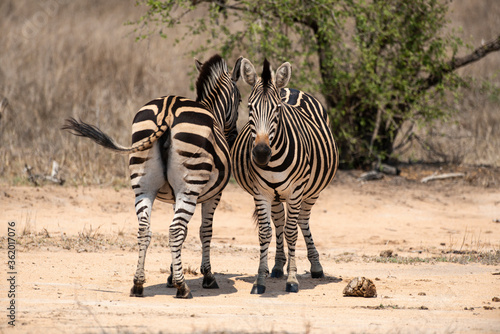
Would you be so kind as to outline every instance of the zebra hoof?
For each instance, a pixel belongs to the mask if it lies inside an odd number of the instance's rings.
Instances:
[[[188,293],[182,292],[181,293],[178,289],[176,296],[176,298],[183,299],[192,299],[193,297],[190,291],[186,292]]]
[[[189,288],[187,285],[187,284],[184,283],[177,287],[177,289],[176,298],[183,299],[192,299],[193,297]]]
[[[324,278],[325,276],[323,271],[318,271],[320,272],[311,272],[311,276],[313,279],[320,278]]]
[[[264,285],[254,284],[251,291],[251,294],[261,294],[265,293],[266,287]]]
[[[271,273],[270,277],[275,278],[280,278],[284,276],[284,274],[283,270],[275,269],[273,269]]]
[[[204,277],[202,285],[203,288],[208,289],[218,289],[219,287],[214,276],[209,276],[211,277],[206,276],[208,277]]]
[[[296,283],[287,283],[286,286],[286,292],[290,292],[297,293],[299,290],[299,285]]]
[[[137,285],[133,284],[135,285],[131,288],[130,295],[130,297],[143,297],[143,285]]]
[[[169,278],[168,276],[166,287],[169,288],[173,288],[175,287],[173,283],[172,276],[172,274],[170,274]]]

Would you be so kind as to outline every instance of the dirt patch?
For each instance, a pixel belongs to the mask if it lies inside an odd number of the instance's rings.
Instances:
[[[0,192],[0,210],[4,222],[15,221],[18,240],[16,262],[16,330],[20,333],[72,332],[77,333],[197,333],[201,332],[236,333],[322,333],[399,332],[403,333],[452,332],[482,333],[500,331],[500,308],[496,301],[500,293],[500,223],[500,192],[497,187],[473,187],[465,180],[446,180],[423,184],[406,176],[386,176],[381,181],[357,182],[358,172],[341,172],[335,182],[323,192],[312,212],[311,228],[326,278],[311,279],[304,240],[299,238],[297,256],[299,293],[285,293],[286,279],[269,279],[265,295],[249,295],[257,271],[259,255],[257,231],[252,219],[253,200],[233,183],[227,187],[215,217],[212,257],[212,266],[220,288],[216,290],[201,289],[202,277],[199,273],[201,247],[198,237],[200,208],[190,223],[188,236],[182,254],[187,280],[194,298],[190,300],[177,300],[173,289],[165,288],[171,262],[167,235],[173,207],[163,203],[155,203],[152,216],[153,241],[146,261],[145,298],[130,298],[129,293],[137,261],[136,226],[132,190],[93,187],[47,186],[37,188],[4,186]],[[343,297],[343,291],[350,280],[359,276],[369,278],[376,286],[377,298]],[[1,301],[3,310],[8,306],[6,273],[4,269]],[[1,250],[7,266],[7,226],[3,225]],[[11,332],[6,319],[0,325],[0,331]],[[271,267],[274,259],[274,242],[271,247]]]

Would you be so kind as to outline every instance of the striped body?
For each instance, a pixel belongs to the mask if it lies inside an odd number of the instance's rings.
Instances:
[[[202,203],[202,221],[200,229],[200,237],[202,244],[202,258],[201,271],[204,275],[203,288],[219,288],[211,271],[210,258],[210,247],[213,216],[223,190],[227,184],[230,176],[230,147],[237,135],[236,126],[240,96],[236,83],[239,78],[239,58],[232,74],[228,71],[226,63],[220,56],[216,55],[203,64],[197,62],[197,67],[200,72],[196,85],[197,91],[197,101],[177,96],[167,96],[153,100],[140,109],[135,116],[132,127],[132,146],[125,147],[118,144],[96,127],[72,119],[68,120],[64,128],[71,131],[76,135],[90,138],[101,145],[116,151],[129,154],[129,166],[132,189],[135,193],[135,206],[139,224],[138,238],[139,250],[139,259],[130,296],[142,296],[145,279],[144,267],[147,249],[151,240],[150,219],[154,199],[174,204],[174,216],[169,228],[169,241],[172,257],[171,274],[168,280],[168,286],[176,286],[178,298],[191,298],[191,292],[185,281],[182,268],[181,253],[182,246],[187,234],[187,225],[195,210],[197,203]]]
[[[253,66],[245,58],[242,62],[242,75],[245,81],[253,86],[249,99],[250,116],[249,121],[242,129],[231,152],[233,174],[239,185],[254,197],[256,207],[255,214],[258,223],[261,255],[258,276],[251,293],[263,293],[265,289],[265,278],[268,274],[267,255],[272,233],[270,222],[272,218],[276,229],[276,240],[277,248],[275,264],[271,274],[274,278],[282,276],[286,257],[284,251],[283,234],[287,241],[289,257],[287,291],[298,292],[298,283],[296,279],[295,246],[299,225],[305,238],[313,277],[323,277],[323,272],[309,226],[309,220],[311,209],[321,192],[334,178],[338,163],[338,152],[329,125],[329,120],[325,110],[315,98],[298,90],[284,88],[289,79],[284,78],[279,68],[274,79],[269,65],[265,63],[262,78],[257,79]]]
[[[254,163],[251,158],[253,141],[250,124],[246,124],[240,132],[232,152],[234,176],[240,186],[254,196],[262,193],[271,201],[285,202],[293,192],[297,185],[305,183],[302,195],[304,199],[315,197],[333,180],[337,166],[337,161],[335,143],[329,127],[329,119],[319,101],[306,93],[293,89],[283,88],[280,93],[282,103],[280,117],[278,121],[276,137],[271,148],[273,153],[267,166],[260,166]]]

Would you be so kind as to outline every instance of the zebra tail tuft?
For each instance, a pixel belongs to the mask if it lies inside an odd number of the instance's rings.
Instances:
[[[109,149],[119,152],[124,153],[129,153],[131,150],[131,148],[124,147],[118,144],[110,137],[95,126],[91,125],[80,120],[78,121],[73,118],[66,119],[64,126],[60,129],[65,130],[76,136],[85,137],[89,138],[98,144]]]
[[[255,225],[256,226],[258,226],[259,222],[258,217],[258,211],[257,207],[256,207],[253,213],[252,218]]]

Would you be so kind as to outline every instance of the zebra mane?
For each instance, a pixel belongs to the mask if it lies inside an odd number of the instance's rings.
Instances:
[[[264,90],[272,84],[272,77],[271,66],[266,57],[264,60],[263,69],[263,71],[261,75],[263,86]]]
[[[197,97],[196,101],[199,102],[209,96],[212,91],[216,86],[217,81],[222,74],[228,72],[227,64],[224,60],[220,55],[216,54],[217,55],[212,56],[208,61],[204,62],[200,71],[196,84]]]

